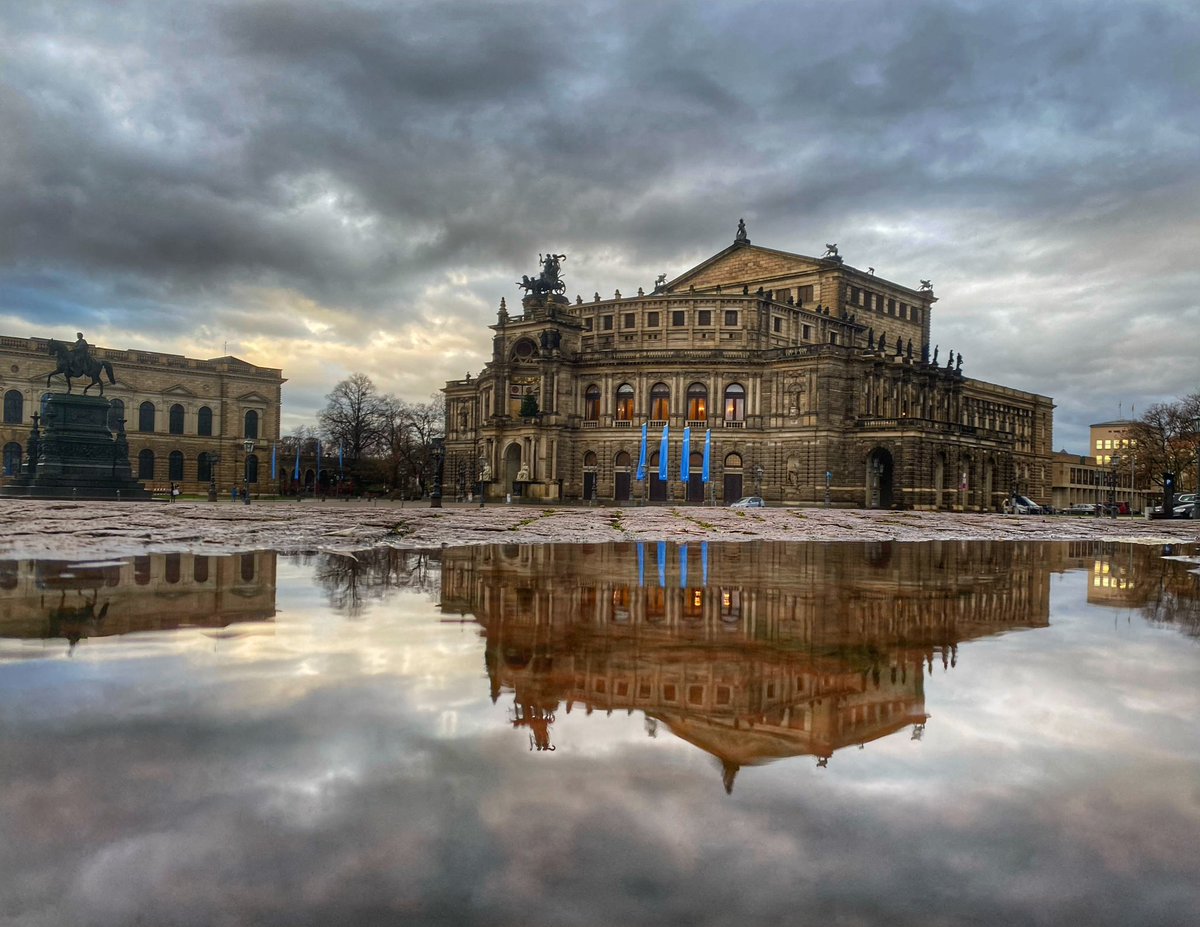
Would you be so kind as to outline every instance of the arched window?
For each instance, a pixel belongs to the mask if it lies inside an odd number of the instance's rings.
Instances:
[[[170,584],[176,584],[180,582],[181,576],[181,555],[177,553],[172,553],[165,556],[164,572],[165,574],[165,581]]]
[[[744,421],[745,415],[745,389],[737,383],[726,386],[724,397],[724,421]]]
[[[151,581],[152,575],[152,560],[150,556],[138,556],[134,558],[134,576],[136,585],[147,585]]]
[[[687,390],[687,420],[692,421],[707,420],[707,388],[704,384],[696,382],[690,385]]]
[[[210,460],[208,452],[201,452],[197,458],[197,480],[203,482],[211,480],[212,476],[212,472]]]
[[[258,482],[258,458],[256,454],[252,454],[247,457],[245,462],[247,478],[248,482],[253,484]]]
[[[154,480],[155,456],[152,450],[148,449],[144,449],[138,453],[138,480]]]
[[[139,432],[154,432],[155,428],[155,408],[152,402],[146,401],[139,406]]]
[[[255,576],[255,556],[252,552],[240,555],[240,575],[242,580],[246,582],[253,581]]]
[[[630,454],[624,451],[620,451],[615,458],[615,467],[618,469],[628,469],[631,464],[631,458]]]
[[[253,410],[249,410],[245,413],[244,426],[244,437],[253,439],[258,438],[259,424],[259,416],[257,411]]]
[[[599,387],[595,385],[591,385],[585,390],[584,401],[584,419],[587,421],[598,421],[600,414],[600,399],[601,395]]]
[[[13,389],[6,391],[4,396],[3,409],[3,423],[8,424],[21,424],[23,420],[23,396],[20,391]]]
[[[199,409],[197,419],[197,434],[201,436],[212,436],[213,414],[211,408],[204,406]]]
[[[193,578],[195,583],[202,584],[208,582],[209,572],[209,558],[206,556],[195,556],[193,562]]]
[[[4,445],[3,452],[3,475],[11,477],[19,474],[22,458],[22,450],[21,445],[15,442],[10,442]]]
[[[123,401],[119,399],[111,399],[107,425],[109,430],[115,432],[124,431],[125,411],[125,406]]]
[[[184,478],[184,456],[181,451],[176,450],[169,453],[168,472],[168,479],[172,481],[182,481]]]
[[[175,404],[170,407],[169,414],[169,434],[182,435],[184,432],[184,407],[180,404]]]
[[[654,421],[665,421],[669,418],[670,394],[669,388],[666,384],[659,382],[652,387],[650,395],[650,413],[649,418]]]
[[[634,399],[635,395],[633,387],[628,384],[623,384],[617,389],[616,396],[616,419],[620,421],[632,421],[634,416]]]
[[[731,453],[726,456],[724,463],[725,469],[740,469],[742,466],[742,459],[740,455],[736,453]]]
[[[597,455],[593,451],[589,451],[584,454],[583,465],[586,468],[595,468],[597,464]]]

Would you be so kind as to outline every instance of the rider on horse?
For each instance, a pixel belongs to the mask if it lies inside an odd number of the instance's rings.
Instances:
[[[81,332],[77,332],[77,339],[71,353],[71,376],[77,378],[85,375],[90,357],[90,347]]]

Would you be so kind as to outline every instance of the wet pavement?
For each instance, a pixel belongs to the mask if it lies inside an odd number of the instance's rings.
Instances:
[[[0,522],[6,526],[0,541],[0,556],[28,557],[49,556],[79,557],[146,552],[198,551],[212,554],[259,549],[284,551],[353,550],[376,545],[411,548],[503,542],[526,543],[651,540],[685,541],[810,540],[1125,540],[1155,544],[1200,541],[1200,525],[1190,520],[1168,521],[1061,516],[1032,516],[808,508],[736,509],[704,506],[558,507],[531,505],[478,505],[449,503],[437,510],[425,503],[280,501],[244,504],[195,502],[132,504],[12,501],[0,499]]]
[[[87,560],[0,558],[0,925],[588,924],[871,923],[1185,924],[1200,901],[1200,798],[1200,558],[1192,546],[1076,541],[783,543],[750,539],[741,543],[484,544],[428,550],[383,547],[311,554],[175,552]]]

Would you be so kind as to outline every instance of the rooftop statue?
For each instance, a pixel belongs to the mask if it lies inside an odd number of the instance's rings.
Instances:
[[[560,277],[561,262],[566,260],[566,254],[557,254],[549,253],[545,255],[538,254],[542,269],[538,277],[532,278],[526,275],[516,285],[524,289],[527,297],[544,298],[549,295],[561,295],[565,290],[565,284]]]
[[[920,291],[925,292],[931,292],[933,288],[932,285],[931,280],[927,279],[922,279],[920,282]]]
[[[824,257],[838,257],[839,255],[838,247],[837,243],[829,244],[827,242]]]
[[[735,238],[735,242],[749,242],[747,230],[744,218],[740,218],[738,224]]]
[[[87,377],[91,380],[83,391],[85,395],[92,386],[99,386],[99,395],[103,396],[103,385],[100,373],[106,373],[110,383],[116,383],[111,363],[106,360],[97,360],[90,354],[90,347],[81,332],[77,332],[77,339],[72,348],[54,339],[49,340],[47,352],[57,358],[58,367],[47,376],[47,389],[53,376],[62,374],[66,381],[68,394],[71,390],[71,379]]]

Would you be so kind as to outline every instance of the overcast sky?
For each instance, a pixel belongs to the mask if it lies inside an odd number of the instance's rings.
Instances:
[[[1054,446],[1086,453],[1087,425],[1199,389],[1200,5],[1180,2],[692,2],[272,2],[0,0],[0,334],[65,338],[81,328],[92,343],[213,357],[226,353],[285,370],[285,431],[311,421],[337,379],[364,371],[385,391],[416,401],[486,362],[497,303],[520,296],[512,281],[536,270],[539,251],[565,252],[568,295],[650,287],[659,272],[672,277],[731,243],[741,216],[755,244],[812,255],[836,241],[847,262],[909,286],[930,277],[937,293],[932,340],[965,355],[965,374],[1051,396],[1057,404]]]

